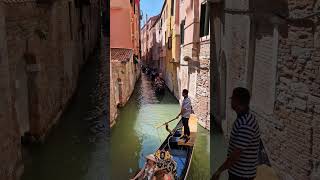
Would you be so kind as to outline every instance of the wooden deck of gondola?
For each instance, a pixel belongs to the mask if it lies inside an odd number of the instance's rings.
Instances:
[[[184,139],[180,139],[178,142],[178,145],[193,146],[194,146],[197,133],[197,119],[195,115],[193,114],[191,115],[190,116],[189,122],[190,134],[190,139],[186,144]],[[184,129],[183,130],[184,132]]]

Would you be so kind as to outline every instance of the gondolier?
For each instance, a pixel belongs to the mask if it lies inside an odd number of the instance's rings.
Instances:
[[[157,128],[161,127],[165,125],[166,128],[169,133],[166,139],[162,143],[158,149],[154,154],[157,162],[157,169],[166,169],[166,173],[171,176],[171,180],[187,180],[192,159],[192,155],[194,151],[194,145],[196,137],[197,131],[197,123],[198,119],[194,116],[190,116],[188,120],[189,126],[189,134],[191,134],[190,139],[188,143],[184,143],[182,139],[182,142],[179,137],[183,134],[181,125],[181,120],[176,124],[175,128],[169,130],[169,123],[177,119],[177,117],[160,125]],[[158,173],[154,173],[155,176],[159,175]]]
[[[179,118],[180,114],[182,116],[181,120],[184,127],[184,135],[179,138],[184,139],[185,139],[185,143],[189,141],[190,140],[190,136],[189,121],[190,115],[192,112],[192,107],[190,98],[188,96],[188,90],[186,89],[185,88],[182,92],[182,96],[184,97],[181,108],[181,110],[177,117],[175,118]]]

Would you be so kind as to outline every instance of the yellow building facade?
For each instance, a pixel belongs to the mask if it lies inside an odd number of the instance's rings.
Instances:
[[[165,76],[168,87],[174,94],[179,100],[180,98],[180,84],[178,78],[180,55],[180,45],[179,22],[179,0],[167,0],[165,6],[165,10],[164,10],[166,21],[166,31],[165,35],[166,47],[167,51],[166,52],[165,64],[166,68],[165,72]]]

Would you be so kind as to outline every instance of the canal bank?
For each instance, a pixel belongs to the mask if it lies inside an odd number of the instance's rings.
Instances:
[[[157,97],[152,89],[151,82],[145,74],[142,74],[135,87],[135,89],[131,97],[126,106],[120,109],[116,125],[111,129],[111,161],[112,167],[111,172],[111,179],[128,179],[133,177],[137,170],[137,169],[142,167],[145,160],[144,157],[149,154],[155,152],[162,142],[167,137],[168,133],[164,128],[155,129],[155,126],[176,117],[180,110],[179,103],[173,95],[167,90],[162,97]],[[210,153],[209,144],[209,132],[200,126],[198,126],[198,132],[193,159],[190,169],[188,179],[209,179],[209,151]],[[178,121],[177,120],[169,124],[171,129],[175,126]]]
[[[99,57],[100,52],[98,50],[88,61],[80,75],[78,83],[78,88],[68,107],[57,124],[47,137],[44,143],[27,147],[24,151],[24,158],[25,170],[21,180],[69,180],[73,179],[80,180],[103,180],[108,178],[107,155],[107,137],[108,125],[106,119],[106,115],[102,112],[105,110],[101,106],[105,100],[102,89],[106,82],[100,82],[105,80],[102,73],[106,65]]]

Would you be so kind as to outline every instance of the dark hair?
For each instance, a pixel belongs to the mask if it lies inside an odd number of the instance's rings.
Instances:
[[[188,90],[187,89],[183,89],[183,91],[181,92],[188,94]]]
[[[250,103],[250,95],[249,91],[245,88],[241,87],[238,87],[233,90],[232,98],[236,98],[236,99],[240,101],[238,102],[242,105],[246,105],[247,107]]]

